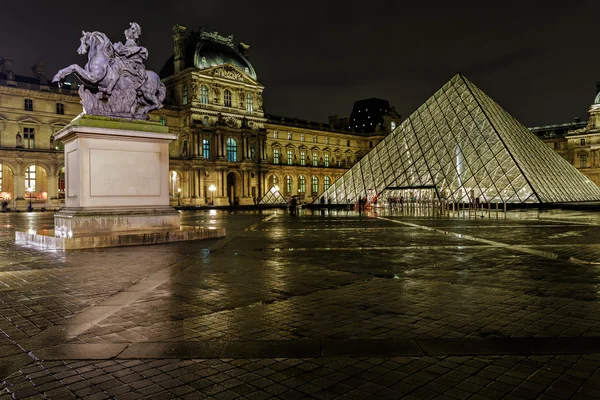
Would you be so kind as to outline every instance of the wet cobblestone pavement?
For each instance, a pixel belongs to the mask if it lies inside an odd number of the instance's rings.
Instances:
[[[14,230],[47,229],[53,224],[51,213],[0,214],[0,398],[86,398],[90,399],[179,398],[254,399],[339,398],[550,399],[559,398],[600,399],[600,216],[575,212],[510,212],[507,218],[431,218],[385,213],[378,216],[343,212],[292,217],[280,212],[260,213],[186,212],[181,215],[185,225],[226,227],[227,238],[163,245],[62,252],[48,252],[14,245]]]

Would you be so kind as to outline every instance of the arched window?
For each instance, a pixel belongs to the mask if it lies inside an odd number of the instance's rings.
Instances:
[[[25,174],[25,189],[29,191],[35,191],[36,189],[36,167],[35,165],[31,165],[26,169]]]
[[[306,186],[305,177],[303,176],[299,176],[299,186],[298,184],[299,192],[301,193],[305,193],[306,191]]]
[[[187,105],[188,103],[188,93],[187,84],[185,84],[183,85],[182,94],[182,103],[183,105]]]
[[[232,107],[232,97],[231,92],[227,89],[225,89],[224,94],[224,105],[227,107]]]
[[[202,85],[200,88],[200,103],[204,104],[208,104],[209,102],[209,90],[207,86],[206,85]]]
[[[236,162],[237,160],[237,144],[234,138],[228,138],[226,143],[227,159],[230,162]]]
[[[288,194],[292,192],[292,180],[291,176],[287,175],[285,178],[286,192]]]
[[[252,112],[253,110],[253,97],[251,93],[247,93],[246,98],[246,109],[248,112]]]
[[[328,190],[330,186],[330,177],[326,176],[324,178],[324,190]]]
[[[312,193],[318,193],[319,189],[318,178],[315,176],[313,176],[312,179]]]

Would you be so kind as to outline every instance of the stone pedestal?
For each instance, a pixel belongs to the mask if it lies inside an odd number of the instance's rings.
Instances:
[[[53,237],[65,240],[60,241],[47,239],[33,240],[51,248],[47,243],[63,243],[56,248],[103,247],[136,244],[168,242],[178,238],[185,240],[199,238],[224,236],[224,230],[212,229],[208,232],[200,232],[197,228],[187,230],[185,235],[180,234],[180,213],[169,205],[169,143],[177,137],[168,132],[168,128],[159,123],[84,115],[78,117],[56,135],[56,139],[64,143],[66,192],[65,207],[55,214],[55,228]],[[121,235],[128,239],[119,240]],[[20,239],[25,240],[23,234]]]

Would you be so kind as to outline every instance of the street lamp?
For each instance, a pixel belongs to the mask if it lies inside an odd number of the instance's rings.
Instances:
[[[211,205],[214,205],[214,193],[216,190],[216,186],[213,184],[211,184],[208,189],[211,193]]]
[[[177,195],[178,201],[178,206],[180,206],[180,198],[181,188],[178,188],[177,191],[178,197]]]
[[[29,201],[28,212],[31,212],[32,210],[32,196],[33,188],[28,186],[27,191],[29,194]]]

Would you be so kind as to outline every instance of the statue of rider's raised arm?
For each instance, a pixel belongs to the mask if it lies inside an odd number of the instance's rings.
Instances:
[[[140,26],[133,21],[125,32],[126,40],[125,44],[119,42],[115,45],[101,32],[82,32],[81,44],[78,50],[78,54],[88,54],[88,63],[83,68],[76,64],[71,65],[59,71],[52,80],[60,83],[70,74],[75,74],[83,84],[78,88],[85,114],[132,119],[147,119],[147,112],[162,108],[162,103],[166,94],[166,88],[156,73],[145,69],[144,63],[148,56],[147,48],[139,45],[139,38],[142,31]]]

